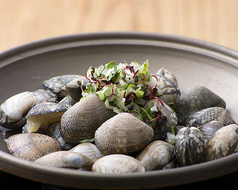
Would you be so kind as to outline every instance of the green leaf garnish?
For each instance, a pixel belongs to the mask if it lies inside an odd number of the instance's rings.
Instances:
[[[143,108],[144,104],[150,99],[155,98],[159,100],[157,96],[157,82],[155,77],[153,77],[149,71],[149,62],[147,59],[142,65],[134,61],[130,64],[124,63],[119,63],[118,65],[113,61],[101,66],[96,68],[90,67],[85,75],[85,76],[89,81],[89,83],[84,91],[83,96],[86,96],[90,94],[95,94],[99,96],[100,100],[104,101],[107,108],[112,110],[117,113],[128,112],[132,114],[148,124],[153,127],[155,124],[156,120],[152,120],[155,118],[153,111],[150,110],[153,105],[146,109]]]

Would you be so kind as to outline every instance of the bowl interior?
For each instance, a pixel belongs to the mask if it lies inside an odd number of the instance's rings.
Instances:
[[[93,34],[68,36],[41,41],[29,44],[4,52],[0,56],[0,92],[1,90],[0,103],[1,103],[14,94],[25,91],[32,91],[41,88],[43,81],[56,75],[69,74],[80,74],[84,75],[89,66],[98,66],[109,62],[113,60],[117,63],[124,62],[128,63],[135,60],[141,63],[148,59],[150,66],[150,70],[153,74],[162,67],[166,67],[170,71],[176,76],[181,90],[197,85],[201,85],[205,86],[216,93],[226,101],[228,110],[235,121],[238,122],[238,110],[236,106],[238,103],[237,92],[238,94],[237,83],[238,63],[237,59],[238,53],[232,50],[216,45],[197,40],[173,36],[164,35],[137,33],[104,33],[102,34]],[[3,136],[8,136],[12,133],[3,130],[0,140],[0,159],[9,164],[15,164],[16,168],[8,169],[0,163],[0,168],[8,172],[24,177],[43,182],[55,184],[56,180],[47,178],[50,171],[45,167],[39,167],[34,165],[27,166],[29,164],[4,153],[8,152],[6,148]],[[210,166],[205,163],[194,167],[185,167],[185,169],[173,169],[169,171],[157,171],[150,174],[128,175],[132,181],[139,179],[141,176],[146,179],[134,186],[134,188],[147,187],[156,187],[169,186],[168,181],[157,183],[155,178],[162,175],[170,177],[176,174],[177,180],[176,184],[191,182],[195,180],[188,175],[199,170],[199,167],[204,169]],[[82,187],[83,183],[85,188],[101,187],[111,187],[114,182],[118,180],[118,185],[122,187],[128,187],[129,182],[120,184],[120,180],[127,180],[119,176],[112,177],[106,176],[91,175],[91,184],[87,184],[82,182],[69,182],[76,179],[72,176],[84,175],[82,179],[88,181],[89,174],[79,174],[74,171],[68,170],[51,170],[56,173],[60,171],[60,178],[65,177],[68,181],[56,179],[60,186],[77,187]],[[196,180],[202,180],[205,178],[210,178],[236,171],[238,167],[226,169],[222,168],[218,160],[211,162],[213,167],[218,171],[208,172],[204,177],[197,177]],[[234,156],[222,159],[222,163],[230,162],[234,159],[238,159],[238,155],[232,155]],[[23,172],[24,168],[28,171],[30,167],[35,167],[36,173],[27,172]],[[183,173],[186,172],[187,179],[181,181],[177,176],[186,174]],[[99,179],[107,181],[108,186],[106,184],[99,186]],[[154,177],[152,184],[148,184],[148,179],[152,174]],[[37,176],[37,172],[41,173],[41,177]]]

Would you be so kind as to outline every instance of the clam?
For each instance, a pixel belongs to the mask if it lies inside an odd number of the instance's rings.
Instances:
[[[54,152],[41,157],[33,162],[43,165],[56,167],[63,168],[68,168],[84,170],[91,170],[92,168],[93,162],[94,164],[93,160],[79,153],[72,152],[66,151],[57,151],[59,152]]]
[[[68,95],[64,97],[58,104],[60,107],[64,107],[64,108],[68,109],[73,106],[76,102],[72,99],[70,95]]]
[[[176,102],[178,99],[180,95],[180,90],[176,83],[172,80],[164,75],[161,74],[161,72],[159,72],[154,75],[156,79],[157,82],[156,83],[158,87],[157,88],[158,92],[162,95],[158,97],[167,104],[169,103]]]
[[[46,102],[38,104],[31,109],[26,116],[28,126],[27,129],[28,133],[40,131],[41,132],[45,132],[51,123],[60,122],[61,117],[66,110],[67,109],[59,106],[57,105],[59,104],[53,103]]]
[[[178,121],[177,117],[171,108],[167,105],[165,103],[161,104],[161,102],[156,99],[152,99],[147,102],[144,107],[146,109],[153,103],[154,106],[150,109],[153,109],[153,112],[155,116],[160,116],[156,121],[156,123],[154,127],[153,126],[154,131],[154,135],[155,139],[160,140],[165,140],[168,132],[172,132],[171,126],[175,127],[176,126]]]
[[[103,156],[103,155],[94,144],[90,143],[82,143],[69,150],[71,152],[75,152],[80,153],[88,157],[89,158],[91,158],[94,162]]]
[[[1,125],[5,127],[9,127],[12,128],[15,126],[22,126],[24,125],[26,121],[24,117],[33,106],[35,105],[36,101],[36,97],[33,92],[30,92],[26,91],[28,92],[23,92],[15,95],[11,97],[1,104],[0,113],[0,118],[1,116],[0,123]]]
[[[146,171],[161,169],[165,167],[172,159],[173,161],[174,150],[174,146],[164,141],[158,140],[149,144],[136,158],[138,160],[142,163],[145,168]]]
[[[175,151],[176,157],[180,166],[183,166],[195,164],[202,162],[204,159],[206,148],[202,132],[198,129],[195,127],[185,127],[180,130],[176,136],[175,143]]]
[[[219,121],[225,126],[231,124],[235,124],[235,122],[230,116],[227,110],[223,108],[219,107],[213,107],[209,108],[203,109],[188,116],[186,120],[185,124],[187,127],[194,126],[198,127],[210,121],[217,120],[215,121]]]
[[[153,129],[145,123],[135,117],[129,113],[120,113],[115,116],[109,119],[105,122],[96,130],[95,135],[95,141],[96,145],[102,154],[106,155],[119,153],[126,154],[138,151],[142,149],[149,143],[150,143],[153,138],[154,134]]]
[[[55,139],[55,141],[56,139],[60,147],[64,150],[68,150],[74,147],[75,145],[76,144],[72,144],[67,142],[63,139],[61,135],[60,130],[61,127],[60,122],[58,122],[50,124],[46,132],[47,135]]]
[[[80,75],[62,75],[60,76],[56,76],[44,81],[43,84],[43,86],[44,88],[49,90],[56,94],[59,98],[63,98],[64,97],[68,94],[65,88],[65,85],[74,79],[80,77]]]
[[[208,143],[217,130],[218,130],[223,127],[222,123],[219,121],[211,121],[209,122],[204,124],[197,128],[203,133],[204,139],[206,142],[207,143]]]
[[[57,96],[52,92],[48,90],[38,89],[40,90],[37,90],[33,92],[36,97],[36,104],[38,104],[44,102],[56,102],[57,100]]]
[[[178,85],[177,79],[176,79],[175,75],[174,75],[164,67],[163,67],[157,71],[156,74],[156,75],[163,76],[170,79],[171,80],[177,85]]]
[[[25,117],[29,110],[35,105],[44,101],[56,101],[56,97],[51,93],[47,91],[43,90],[37,90],[39,91],[31,92],[27,91],[15,95],[9,98],[4,102],[1,104],[0,109],[0,125],[10,128],[21,127],[25,124],[26,120]]]
[[[106,173],[110,174],[115,173],[128,173],[141,172],[145,172],[145,168],[144,167],[139,161],[132,157],[125,155],[118,154],[114,154],[112,155],[108,155],[101,158],[95,162],[92,168],[93,171],[95,172],[102,173]]]
[[[176,102],[175,107],[175,111],[177,114],[180,123],[183,124],[183,123],[187,117],[193,113],[206,108],[215,107],[221,107],[225,109],[226,105],[225,101],[213,92],[207,88],[203,86],[196,86],[192,88],[190,88],[182,92],[180,97],[178,101]]]
[[[213,160],[229,155],[233,153],[237,145],[238,139],[238,127],[236,124],[233,124],[223,127],[215,132],[214,136],[212,137],[207,146],[205,161]]]
[[[83,99],[79,102],[78,102],[69,109],[64,113],[61,119],[61,134],[63,138],[66,142],[75,143],[80,143],[81,140],[93,138],[95,132],[100,125],[108,119],[114,116],[116,114],[111,110],[106,108],[104,102],[100,100],[98,96],[94,95],[89,95]]]
[[[80,76],[82,77],[76,78],[65,85],[65,87],[68,93],[75,102],[78,102],[82,96],[82,89],[85,89],[88,82],[89,82],[84,76]]]
[[[61,149],[60,148],[56,140],[46,135],[35,133],[27,133],[23,134],[17,134],[9,137],[6,142],[10,153],[19,158],[31,161],[33,161],[43,156],[52,152],[58,151]]]

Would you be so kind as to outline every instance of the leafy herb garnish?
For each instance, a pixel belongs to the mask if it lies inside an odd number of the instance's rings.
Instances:
[[[163,103],[158,97],[162,95],[161,91],[157,85],[157,77],[149,72],[149,63],[147,59],[142,65],[134,61],[130,64],[124,63],[119,63],[118,65],[113,61],[105,65],[102,65],[96,68],[90,67],[85,75],[85,77],[90,81],[83,93],[83,96],[87,96],[89,94],[95,94],[99,96],[100,100],[104,101],[107,108],[112,110],[117,113],[125,112],[129,112],[135,116],[148,124],[153,127],[159,119],[163,118],[159,109],[154,107],[153,103],[146,109],[143,107],[148,100],[152,99],[156,99],[160,101],[163,107]]]

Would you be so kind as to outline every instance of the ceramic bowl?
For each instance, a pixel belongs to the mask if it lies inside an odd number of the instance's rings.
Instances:
[[[47,79],[56,75],[71,74],[85,74],[86,70],[91,66],[98,66],[109,62],[113,60],[118,63],[121,62],[130,62],[135,60],[141,63],[148,59],[150,64],[150,72],[156,72],[160,67],[165,67],[176,76],[181,90],[198,85],[203,85],[215,92],[225,100],[227,104],[227,108],[234,120],[238,121],[238,100],[237,96],[238,92],[238,52],[218,45],[199,40],[184,37],[149,33],[125,32],[110,32],[106,33],[93,33],[72,35],[59,37],[38,41],[24,45],[5,51],[0,54],[0,92],[1,90],[0,102],[17,93],[34,90],[42,87],[42,82]],[[32,180],[64,187],[108,189],[139,189],[146,188],[165,187],[209,179],[231,173],[238,170],[238,154],[234,154],[217,160],[180,168],[142,173],[106,175],[89,172],[81,172],[74,170],[47,167],[35,164],[15,157],[9,154],[6,148],[4,138],[11,133],[2,128],[2,133],[0,135],[0,169],[6,172]]]

